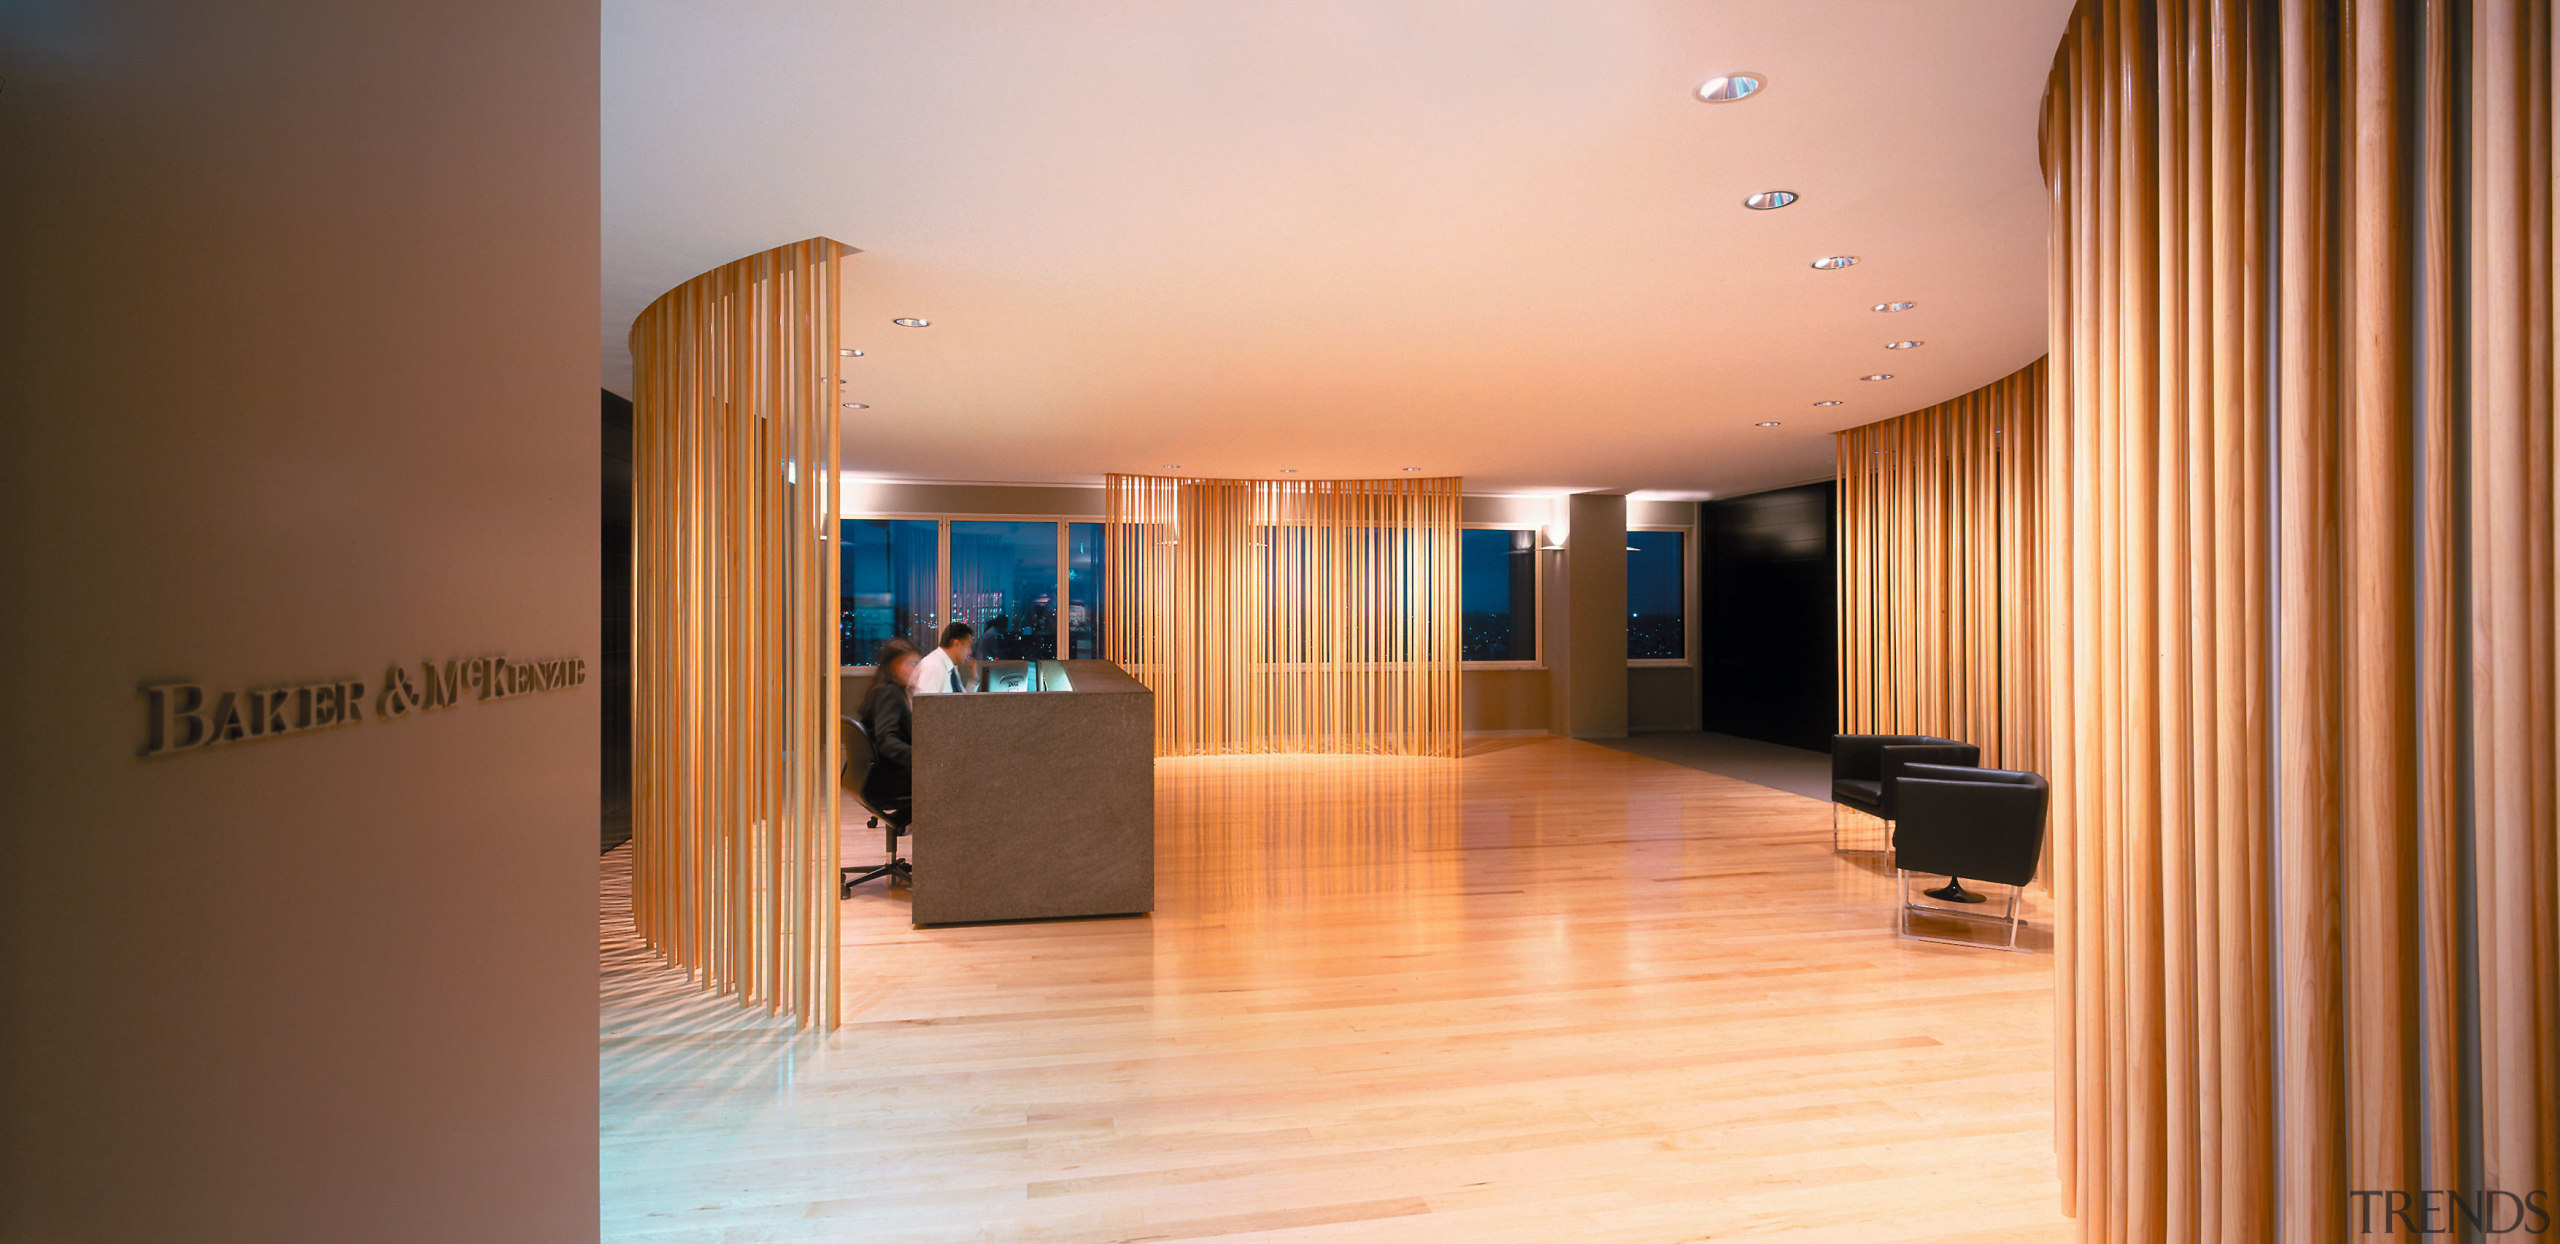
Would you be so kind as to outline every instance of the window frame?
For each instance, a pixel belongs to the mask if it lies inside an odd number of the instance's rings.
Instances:
[[[1104,524],[1100,516],[1014,513],[962,514],[883,511],[838,514],[838,522],[887,520],[934,521],[937,525],[936,580],[936,612],[947,617],[951,611],[951,526],[953,522],[1049,522],[1055,524],[1057,596],[1055,652],[1070,652],[1070,610],[1066,607],[1069,566],[1069,523]],[[876,665],[839,665],[840,674],[869,674],[876,671]]]
[[[1462,671],[1526,671],[1547,669],[1544,659],[1548,628],[1545,624],[1544,605],[1547,588],[1547,561],[1543,527],[1512,522],[1461,522],[1459,528],[1530,532],[1533,556],[1533,615],[1537,620],[1533,656],[1526,660],[1483,661],[1461,660]],[[1463,598],[1463,559],[1461,555],[1461,594]],[[1460,614],[1462,619],[1464,611],[1461,603]]]
[[[1630,532],[1682,532],[1680,571],[1682,577],[1683,655],[1677,658],[1626,658],[1627,668],[1693,668],[1697,667],[1698,577],[1695,567],[1697,531],[1696,524],[1631,524],[1625,529]]]
[[[951,585],[951,523],[956,522],[1051,522],[1057,524],[1058,593],[1062,606],[1066,599],[1069,564],[1069,523],[1104,523],[1100,516],[1011,513],[963,514],[887,511],[838,514],[839,522],[886,520],[934,521],[937,525],[936,602],[938,611],[948,614]],[[1547,636],[1544,613],[1548,584],[1548,550],[1543,544],[1543,527],[1512,522],[1461,522],[1460,528],[1529,532],[1532,536],[1533,562],[1533,607],[1537,621],[1533,658],[1525,660],[1487,661],[1461,661],[1462,671],[1544,671]],[[1071,652],[1069,609],[1058,609],[1057,652]],[[865,664],[839,666],[840,673],[869,675],[877,667]],[[1694,630],[1694,608],[1684,608],[1690,629]],[[1647,662],[1676,665],[1684,662]]]

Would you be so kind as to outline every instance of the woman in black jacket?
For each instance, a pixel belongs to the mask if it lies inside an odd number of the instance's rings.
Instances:
[[[861,788],[864,800],[899,825],[905,824],[911,814],[911,710],[909,681],[920,655],[916,647],[906,639],[892,638],[883,645],[874,663],[875,671],[857,718],[865,733],[874,760]]]

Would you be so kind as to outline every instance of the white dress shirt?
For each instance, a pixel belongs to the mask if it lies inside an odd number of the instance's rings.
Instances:
[[[945,693],[964,691],[958,668],[945,649],[936,648],[916,663],[911,682],[912,690],[918,694]]]

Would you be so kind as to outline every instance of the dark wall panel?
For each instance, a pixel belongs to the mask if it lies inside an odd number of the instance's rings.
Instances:
[[[1699,561],[1703,729],[1815,750],[1827,750],[1836,715],[1836,631],[1833,576],[1834,485],[1828,481],[1707,502],[1702,507]]]
[[[633,553],[633,403],[606,389],[601,392],[603,433],[602,489],[601,714],[601,846],[606,852],[631,838],[632,718],[631,680]]]

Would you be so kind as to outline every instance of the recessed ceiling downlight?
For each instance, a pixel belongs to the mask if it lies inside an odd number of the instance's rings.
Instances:
[[[1894,378],[1893,374],[1887,373],[1877,373],[1861,376],[1862,381],[1888,381]]]
[[[1743,201],[1743,205],[1753,210],[1773,210],[1787,206],[1797,201],[1799,196],[1795,192],[1787,190],[1770,190],[1751,194]]]
[[[893,324],[903,327],[916,328],[928,327],[931,323],[927,319],[911,317],[893,318]]]
[[[1919,340],[1903,340],[1887,343],[1885,347],[1890,350],[1906,350],[1920,347],[1926,343]]]
[[[1696,97],[1704,102],[1713,103],[1736,102],[1749,97],[1763,88],[1766,79],[1755,73],[1737,72],[1709,77],[1696,88]]]
[[[1857,257],[1848,255],[1835,255],[1818,258],[1812,261],[1809,266],[1817,270],[1839,270],[1855,265],[1858,261]]]
[[[1876,304],[1872,308],[1873,312],[1886,313],[1907,311],[1916,307],[1916,302],[1910,301],[1894,301]]]

